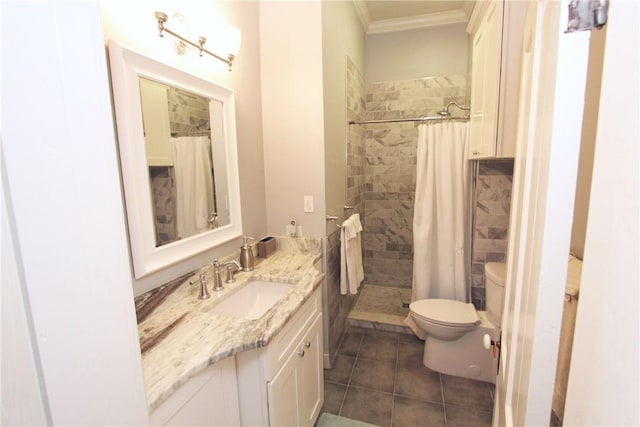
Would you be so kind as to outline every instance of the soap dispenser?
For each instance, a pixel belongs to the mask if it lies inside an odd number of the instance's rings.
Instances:
[[[251,247],[248,242],[249,239],[254,240],[254,238],[247,236],[243,236],[243,243],[241,247],[240,254],[240,263],[242,267],[243,271],[248,272],[253,270],[255,261],[253,252]]]

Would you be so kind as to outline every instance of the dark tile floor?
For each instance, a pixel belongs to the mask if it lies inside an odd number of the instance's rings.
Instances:
[[[369,329],[349,327],[331,369],[325,369],[325,399],[323,411],[383,427],[454,426],[491,426],[494,385],[437,373],[423,366],[422,362],[423,342],[411,335]]]

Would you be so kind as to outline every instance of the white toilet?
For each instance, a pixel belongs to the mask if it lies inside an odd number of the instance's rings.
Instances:
[[[488,334],[492,341],[500,340],[500,324],[502,311],[506,270],[506,264],[493,262],[485,263],[486,311],[476,311],[473,304],[444,299],[424,299],[415,301],[410,304],[410,316],[425,336],[425,344],[423,362],[426,367],[441,373],[495,383],[498,359],[493,356],[493,351],[484,348],[484,336]]]

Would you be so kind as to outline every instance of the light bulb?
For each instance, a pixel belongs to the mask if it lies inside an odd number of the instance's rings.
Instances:
[[[241,33],[239,29],[231,25],[227,25],[223,31],[224,35],[224,47],[225,45],[224,54],[236,56],[239,50],[241,43]]]

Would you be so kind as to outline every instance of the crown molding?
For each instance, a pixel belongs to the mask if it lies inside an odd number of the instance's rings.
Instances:
[[[382,33],[407,30],[445,25],[460,23],[467,23],[468,19],[464,11],[461,9],[457,10],[421,15],[404,18],[400,18],[376,21],[371,22],[367,29],[364,30],[368,34]],[[359,3],[354,1],[354,4]]]
[[[363,1],[357,0],[351,0],[363,28],[364,32],[367,33],[372,22],[371,18],[366,5]]]

